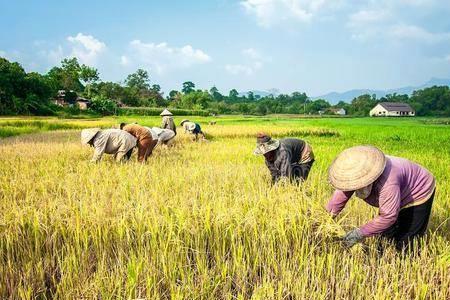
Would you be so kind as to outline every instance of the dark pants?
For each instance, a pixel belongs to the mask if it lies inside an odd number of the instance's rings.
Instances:
[[[195,129],[192,132],[195,136],[196,141],[198,138],[198,134],[202,135],[203,138],[207,138],[206,137],[204,133],[201,129],[200,125],[196,123]]]
[[[312,161],[306,163],[300,164],[293,164],[292,167],[292,177],[291,179],[295,181],[304,181],[307,179],[311,169],[314,162],[314,160],[310,160]]]
[[[383,237],[395,243],[396,249],[400,251],[406,250],[413,245],[412,244],[415,237],[423,236],[426,230],[430,216],[435,193],[434,191],[430,198],[424,203],[419,205],[406,208],[401,210],[399,213],[396,223],[394,224],[381,235]]]
[[[131,149],[127,152],[125,156],[125,160],[129,160],[130,159],[134,148]]]

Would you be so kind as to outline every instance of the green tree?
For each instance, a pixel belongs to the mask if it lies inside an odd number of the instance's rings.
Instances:
[[[412,95],[409,100],[409,102],[416,111],[417,115],[421,115],[450,116],[450,86],[433,86],[425,89],[414,91]]]
[[[313,113],[315,114],[319,112],[320,111],[324,111],[331,106],[326,100],[322,99],[318,99],[316,100],[311,102],[307,104],[307,108],[306,109],[308,113]]]
[[[0,58],[0,114],[14,114],[17,101],[14,101],[13,97],[19,97],[23,99],[26,94],[26,91],[24,87],[24,83],[26,74],[23,68],[19,63],[12,63],[7,60],[3,58]]]
[[[229,91],[229,98],[230,102],[237,102],[239,94],[237,90],[235,89],[233,89]]]
[[[161,89],[160,85],[156,84],[153,84],[151,88],[151,90],[155,91],[156,93],[160,93]]]
[[[61,67],[54,67],[46,74],[52,82],[54,93],[58,90],[63,89],[68,91],[72,90],[76,92],[82,92],[84,88],[80,80],[81,68],[80,64],[78,62],[77,58],[66,58],[61,61]]]
[[[247,95],[248,101],[254,101],[255,100],[254,95],[255,94],[251,91],[249,91]]]
[[[368,116],[370,111],[378,102],[375,95],[371,95],[365,94],[359,96],[355,98],[351,101],[350,112],[352,115],[359,116]]]
[[[217,101],[221,101],[223,99],[223,95],[221,94],[217,88],[218,87],[213,86],[210,90],[210,95],[212,96],[213,100]]]
[[[182,91],[184,95],[185,93],[185,95],[190,93],[194,91],[195,89],[195,84],[193,82],[189,81],[182,83]]]
[[[140,91],[143,90],[148,90],[150,87],[150,80],[148,72],[142,69],[138,69],[135,73],[129,74],[126,79],[125,82],[126,85],[131,88],[134,88]]]
[[[91,85],[99,80],[99,74],[97,69],[84,65],[83,64],[80,68],[79,75],[80,80],[84,82],[86,86],[86,95],[87,97],[91,97]]]

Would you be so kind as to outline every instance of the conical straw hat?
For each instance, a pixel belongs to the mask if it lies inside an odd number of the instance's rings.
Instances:
[[[337,156],[331,165],[328,171],[328,178],[330,183],[337,189],[343,191],[355,191],[371,184],[383,173],[386,163],[386,158],[383,152],[379,149],[373,146],[357,146],[345,150]]]
[[[162,113],[161,112],[160,116],[173,116],[173,115],[168,109],[164,109]]]
[[[92,139],[101,129],[99,128],[90,128],[88,129],[83,129],[81,132],[81,143],[84,144],[88,144]]]

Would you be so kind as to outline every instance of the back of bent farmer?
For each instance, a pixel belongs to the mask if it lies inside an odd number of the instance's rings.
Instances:
[[[379,215],[364,225],[354,230],[350,236],[351,240],[349,245],[371,236],[380,234],[395,241],[397,249],[404,249],[414,236],[423,234],[428,224],[435,188],[435,180],[432,174],[421,166],[403,158],[385,155],[375,147],[361,146],[347,149],[348,153],[359,157],[351,167],[340,175],[332,175],[340,172],[335,168],[330,168],[331,183],[338,186],[326,208],[333,215],[339,214],[353,194],[362,199],[370,205],[379,208]],[[352,182],[340,183],[339,176],[348,180],[354,172],[359,183],[352,186]],[[338,158],[334,161],[335,166],[347,158]],[[375,172],[379,169],[379,173],[374,175],[371,179],[367,179],[371,172]],[[362,156],[356,152],[363,152]],[[380,159],[371,159],[378,156]],[[366,167],[362,166],[367,163]]]
[[[148,156],[152,154],[153,148],[156,146],[157,140],[153,140],[150,132],[144,127],[140,125],[136,124],[129,124],[121,123],[120,128],[134,136],[137,140],[138,152],[138,162],[145,162]]]
[[[94,154],[91,160],[93,162],[98,162],[101,158],[104,153],[113,154],[115,158],[118,162],[129,159],[131,155],[133,149],[136,145],[136,138],[130,134],[124,131],[117,129],[111,129],[101,130],[97,128],[93,128],[91,129],[84,129],[81,134],[82,143],[94,147]]]
[[[314,162],[314,155],[311,146],[306,142],[302,140],[293,138],[277,140],[273,139],[265,133],[259,133],[257,136],[257,147],[254,152],[254,154],[260,154],[264,155],[266,165],[270,171],[273,184],[283,178],[287,178],[295,180],[306,180]]]
[[[160,115],[161,117],[162,115],[162,121],[161,128],[164,129],[168,129],[172,130],[175,134],[176,136],[176,126],[173,119],[173,115],[169,110],[165,109],[164,110]]]

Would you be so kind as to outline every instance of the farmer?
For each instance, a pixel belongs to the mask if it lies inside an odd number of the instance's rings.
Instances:
[[[142,163],[146,161],[148,156],[152,154],[153,148],[156,146],[157,140],[153,140],[151,135],[149,131],[144,127],[140,125],[136,124],[131,124],[121,123],[119,128],[129,133],[137,139],[138,155],[138,161]]]
[[[343,238],[345,246],[350,247],[368,237],[380,234],[394,242],[398,250],[406,249],[411,243],[413,237],[424,235],[429,219],[435,191],[435,180],[432,174],[421,166],[406,159],[385,155],[381,150],[372,146],[357,146],[345,150],[336,157],[329,169],[329,181],[336,190],[325,208],[334,216],[339,214],[353,194],[362,199],[370,205],[379,208],[379,215],[364,225],[347,233]]]
[[[124,131],[117,129],[110,129],[102,130],[99,128],[93,128],[89,129],[85,129],[81,131],[81,140],[82,144],[85,144],[95,148],[93,158],[92,156],[91,162],[98,162],[104,153],[113,154],[117,162],[121,162],[130,158],[134,147],[136,146],[136,138]]]
[[[194,135],[194,140],[197,140],[198,138],[198,134],[200,134],[201,135],[203,140],[206,140],[206,136],[205,135],[201,129],[201,126],[197,123],[192,122],[186,119],[183,119],[180,125],[184,127],[185,133],[189,132],[189,133]]]
[[[168,145],[168,144],[175,136],[175,132],[169,129],[163,129],[156,127],[151,128],[149,127],[144,127],[151,133],[153,140],[157,140],[157,145],[156,143],[155,148],[159,145],[161,144]]]
[[[162,117],[162,121],[161,128],[164,129],[168,129],[173,131],[175,136],[176,134],[176,127],[173,119],[173,115],[169,110],[165,109],[164,109],[162,113],[160,114]]]
[[[314,162],[314,155],[311,146],[305,141],[298,139],[286,139],[276,140],[264,133],[259,133],[257,136],[257,148],[254,150],[254,154],[259,155],[264,155],[266,165],[270,171],[272,178],[272,182],[275,183],[283,178],[290,179],[295,181],[306,180],[309,174],[311,168]]]

